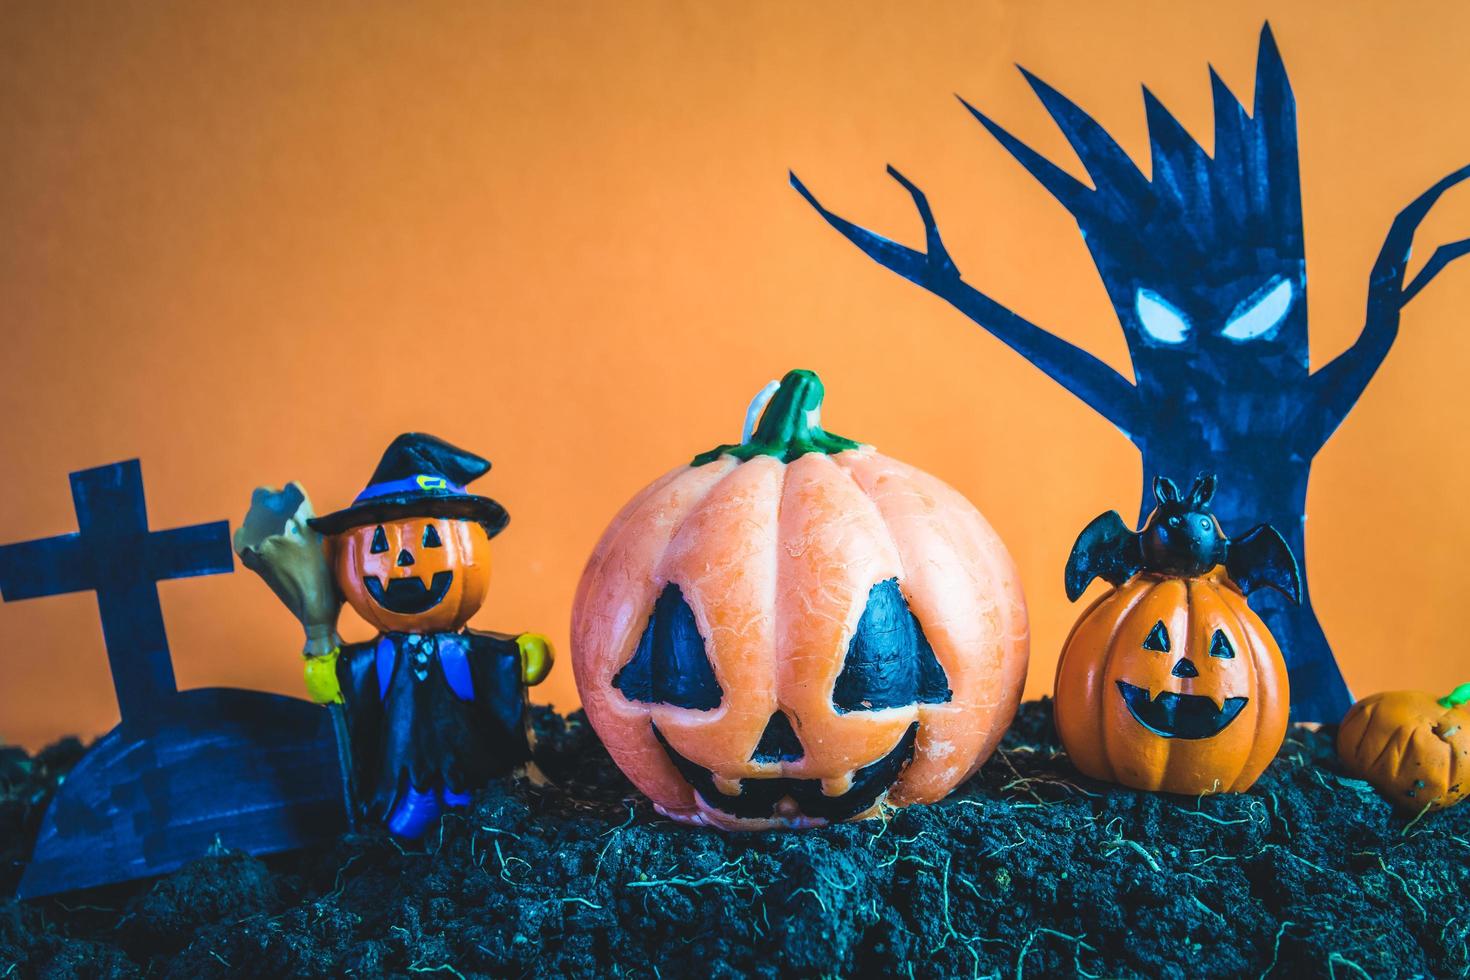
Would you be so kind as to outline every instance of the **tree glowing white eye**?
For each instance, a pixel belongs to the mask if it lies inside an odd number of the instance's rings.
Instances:
[[[1147,333],[1154,339],[1165,343],[1176,344],[1182,343],[1186,338],[1190,329],[1188,322],[1181,313],[1169,304],[1155,292],[1141,288],[1136,295],[1136,309],[1139,319]]]
[[[1244,311],[1239,311],[1229,320],[1221,335],[1235,341],[1246,341],[1265,336],[1276,328],[1289,308],[1294,297],[1293,283],[1289,280],[1282,280],[1257,300],[1249,301]]]

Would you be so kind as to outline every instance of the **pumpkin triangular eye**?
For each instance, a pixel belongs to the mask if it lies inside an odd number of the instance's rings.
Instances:
[[[1210,656],[1228,659],[1235,658],[1235,650],[1222,630],[1218,629],[1213,634],[1210,651]]]
[[[430,524],[425,526],[422,542],[422,547],[427,548],[436,548],[442,546],[442,542],[439,534],[434,525]]]
[[[613,684],[628,700],[646,703],[661,703],[700,711],[711,710],[720,705],[723,695],[693,614],[677,585],[670,583],[661,593],[633,655],[613,679]]]
[[[948,685],[946,675],[933,650],[917,618],[910,613],[916,631],[917,651],[918,681],[917,702],[930,704],[947,703],[952,699],[952,692]]]
[[[851,641],[843,668],[834,684],[833,703],[839,712],[909,706],[918,703],[946,703],[952,698],[946,675],[923,631],[922,626],[909,608],[895,577],[879,583],[871,589],[866,607]]]
[[[370,553],[379,553],[389,551],[389,547],[384,528],[380,524],[376,529],[373,536],[370,548]]]
[[[1159,619],[1153,627],[1142,644],[1143,649],[1167,653],[1170,649],[1170,641],[1168,632],[1163,622]]]

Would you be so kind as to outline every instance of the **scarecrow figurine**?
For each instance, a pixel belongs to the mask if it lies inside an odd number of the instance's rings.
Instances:
[[[525,688],[543,681],[553,662],[547,638],[531,632],[512,636],[463,628],[485,599],[490,573],[490,540],[508,524],[508,512],[495,500],[467,492],[464,485],[488,472],[491,462],[429,435],[409,432],[393,440],[367,486],[347,508],[317,519],[300,485],[258,490],[234,544],[246,565],[261,574],[307,629],[305,681],[312,699],[330,708],[351,749],[350,777],[362,809],[401,838],[418,839],[445,808],[463,807],[489,779],[522,770],[532,755]],[[343,597],[379,634],[369,642],[342,644],[335,629]]]

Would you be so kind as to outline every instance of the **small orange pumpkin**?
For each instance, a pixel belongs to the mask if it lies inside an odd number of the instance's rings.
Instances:
[[[669,818],[730,829],[797,828],[872,815],[881,805],[938,801],[988,759],[1016,711],[1025,675],[1029,634],[1019,578],[1005,547],[977,510],[956,491],[931,476],[818,427],[822,382],[809,371],[793,371],[783,380],[751,438],[701,455],[642,489],[613,520],[589,560],[574,602],[571,663],[588,718],[620,768]]]
[[[1078,769],[1089,776],[1145,790],[1190,794],[1244,791],[1254,783],[1281,747],[1288,722],[1289,692],[1286,666],[1274,639],[1234,583],[1219,569],[1191,578],[1142,571],[1102,596],[1085,611],[1065,643],[1057,671],[1055,714],[1060,739]]]
[[[356,527],[325,539],[339,589],[356,612],[371,625],[384,632],[434,633],[454,631],[464,625],[484,602],[491,574],[490,537],[478,521],[452,518],[406,517]]]
[[[1425,809],[1436,810],[1451,806],[1470,795],[1470,682],[1439,699],[1420,691],[1392,691],[1373,694],[1357,702],[1340,723],[1336,749],[1346,769],[1354,776],[1366,780],[1401,811],[1417,813]]]

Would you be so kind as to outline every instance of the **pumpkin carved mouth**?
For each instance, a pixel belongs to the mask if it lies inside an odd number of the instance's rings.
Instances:
[[[1154,733],[1164,738],[1203,739],[1219,734],[1237,718],[1249,699],[1243,696],[1226,698],[1221,706],[1206,696],[1161,691],[1151,699],[1149,690],[1117,680],[1118,689],[1134,719]]]
[[[442,570],[434,574],[428,587],[417,574],[398,578],[390,578],[385,589],[381,577],[372,575],[364,576],[364,584],[370,596],[378,605],[392,613],[403,615],[417,615],[427,611],[441,602],[449,590],[453,577],[452,570]]]
[[[835,822],[849,819],[871,808],[881,795],[889,789],[913,757],[919,724],[914,721],[892,750],[879,760],[854,772],[850,789],[838,796],[829,796],[822,792],[822,780],[785,777],[748,777],[740,781],[740,793],[732,795],[717,790],[712,772],[685,758],[672,747],[656,725],[652,725],[653,733],[678,771],[693,787],[707,805],[736,817],[751,819],[771,818],[780,800],[790,796],[804,816]]]

